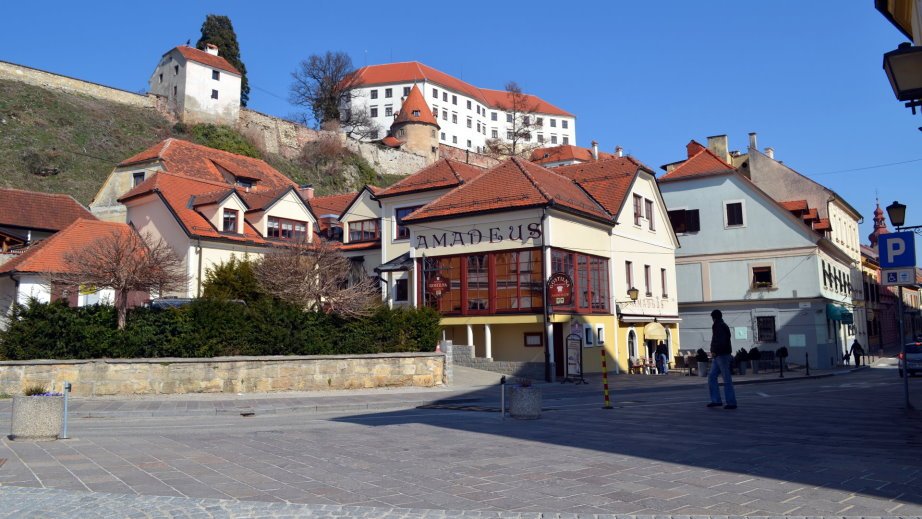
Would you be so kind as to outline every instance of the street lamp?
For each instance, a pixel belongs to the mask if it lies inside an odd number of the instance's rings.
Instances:
[[[904,42],[896,49],[884,54],[883,67],[896,97],[899,101],[907,101],[906,106],[912,109],[914,115],[917,107],[922,106],[922,55],[922,47],[912,46],[909,42]]]
[[[636,302],[639,296],[639,290],[634,287],[630,287],[627,292],[629,297],[632,302]]]
[[[908,383],[909,375],[906,365],[906,343],[904,331],[903,286],[899,284],[898,289],[898,312],[899,334],[901,357],[904,363],[904,378],[903,376],[905,405],[906,409],[912,409],[909,397]],[[922,226],[910,226],[904,227],[905,219],[906,205],[895,201],[886,208],[886,209],[892,223],[898,232],[908,230],[918,231]]]

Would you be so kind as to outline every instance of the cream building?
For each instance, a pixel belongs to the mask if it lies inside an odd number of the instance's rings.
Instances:
[[[149,92],[166,98],[169,106],[184,123],[209,123],[231,125],[237,124],[240,107],[241,73],[225,59],[219,56],[217,47],[209,44],[205,51],[186,46],[175,47],[162,56],[149,81]]]

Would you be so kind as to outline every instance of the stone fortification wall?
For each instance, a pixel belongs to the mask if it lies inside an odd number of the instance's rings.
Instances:
[[[90,82],[44,71],[8,62],[0,61],[0,79],[14,80],[51,90],[81,94],[100,99],[141,108],[159,108],[159,102],[157,96],[135,93]]]
[[[489,168],[499,164],[501,160],[490,156],[472,152],[444,144],[440,144],[439,149],[439,154],[440,158],[446,158],[461,162],[466,162],[470,164],[485,168]]]
[[[40,383],[49,389],[60,391],[64,381],[72,382],[73,396],[100,396],[138,394],[230,393],[370,388],[396,386],[432,387],[444,384],[445,359],[442,353],[396,353],[355,356],[347,355],[315,356],[223,357],[204,359],[121,359],[0,361],[0,393],[21,394],[26,387]]]
[[[390,148],[376,144],[348,139],[346,143],[347,148],[362,157],[372,165],[378,173],[405,176],[414,173],[429,164],[429,159],[403,150]]]
[[[297,123],[261,113],[245,108],[241,108],[237,125],[238,131],[246,137],[250,139],[262,150],[269,153],[278,154],[290,159],[296,158],[300,155],[302,147],[307,143],[331,137],[343,140],[344,135],[334,132],[320,131],[311,129]]]

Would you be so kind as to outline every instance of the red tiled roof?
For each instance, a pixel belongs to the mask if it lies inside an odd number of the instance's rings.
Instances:
[[[310,200],[309,204],[317,216],[329,214],[335,214],[338,218],[353,201],[359,192],[352,192],[350,193],[331,195],[320,197],[316,197]]]
[[[594,160],[592,156],[592,150],[590,149],[572,145],[562,145],[553,147],[539,148],[532,151],[530,159],[533,162],[543,164],[554,162],[574,161],[588,162]],[[600,151],[598,159],[601,159],[613,157],[614,155]]]
[[[782,207],[789,211],[806,211],[809,209],[807,200],[796,200],[792,201],[785,201],[779,202]]]
[[[536,96],[528,94],[523,94],[526,107],[534,106],[536,113],[573,117],[574,115],[551,104]],[[486,104],[491,107],[503,109],[502,107],[511,105],[509,98],[509,93],[505,90],[500,90],[480,89]]]
[[[252,226],[245,222],[243,226],[244,234],[238,234],[221,232],[212,225],[210,221],[193,207],[192,202],[199,197],[213,197],[217,188],[226,187],[223,183],[212,181],[195,179],[166,172],[158,172],[118,199],[123,203],[136,198],[150,194],[159,194],[179,220],[180,225],[192,236],[259,243],[270,243],[271,241],[263,238]],[[274,202],[289,188],[271,189],[251,188],[249,192],[237,187],[236,192],[253,211],[262,209]],[[220,192],[226,194],[225,190]]]
[[[296,183],[261,160],[211,148],[175,138],[171,138],[160,142],[141,152],[119,163],[118,167],[122,167],[154,161],[159,161],[165,170],[171,173],[197,179],[222,182],[225,184],[234,183],[234,177],[239,177],[256,180],[257,186],[266,188],[297,187]]]
[[[708,149],[703,147],[697,148],[698,149],[693,156],[671,171],[659,178],[659,181],[664,181],[683,180],[688,178],[708,176],[732,172],[733,170],[732,166],[723,161]]]
[[[437,122],[417,85],[413,85],[412,89],[404,101],[392,125],[411,123],[420,123],[432,125],[439,129],[439,126]]]
[[[815,208],[809,208],[802,216],[803,220],[808,221],[813,220],[817,220],[819,219],[817,209]]]
[[[370,249],[380,248],[380,240],[378,241],[369,241],[359,242],[344,244],[340,247],[341,250],[346,251],[371,250]]]
[[[483,168],[448,159],[441,159],[405,178],[393,185],[377,193],[377,197],[387,197],[410,193],[440,189],[452,188],[467,182],[484,172]]]
[[[122,223],[108,222],[91,219],[77,219],[64,229],[26,249],[22,254],[0,266],[0,274],[16,272],[43,273],[64,273],[69,272],[66,259],[68,255],[78,252],[83,247],[98,239],[107,237],[115,233],[131,233],[135,232],[129,225]]]
[[[418,62],[402,62],[362,67],[356,71],[355,81],[358,85],[365,86],[405,82],[430,82],[463,94],[489,107],[498,108],[497,102],[504,103],[506,99],[506,91],[481,89],[433,68]],[[535,96],[528,95],[529,99],[537,104],[541,113],[573,117],[573,115]]]
[[[553,206],[599,219],[611,220],[612,216],[570,179],[533,163],[515,157],[496,166],[474,179],[412,213],[405,221],[413,221],[501,210],[514,210],[530,207]]]
[[[399,148],[403,143],[398,139],[392,135],[388,135],[381,140],[381,143],[388,147],[395,148]]]
[[[623,206],[624,200],[639,170],[644,169],[649,170],[643,164],[631,157],[611,157],[606,159],[584,163],[557,167],[553,171],[572,179],[587,192],[612,215],[617,215]]]
[[[198,49],[186,46],[179,46],[175,48],[182,56],[188,60],[200,63],[210,67],[219,69],[241,76],[243,75],[223,57],[213,55]]]
[[[95,220],[95,216],[69,195],[43,193],[14,189],[6,189],[0,188],[0,225],[30,229],[53,231],[58,231],[68,226],[79,218]]]
[[[830,222],[828,218],[820,218],[818,223],[814,223],[813,229],[820,231],[831,230],[831,226]]]

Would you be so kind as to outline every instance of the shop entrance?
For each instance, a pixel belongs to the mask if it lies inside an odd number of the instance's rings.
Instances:
[[[564,348],[564,327],[562,323],[552,323],[553,343],[553,348],[555,364],[555,376],[560,378],[565,376],[566,360]]]

